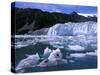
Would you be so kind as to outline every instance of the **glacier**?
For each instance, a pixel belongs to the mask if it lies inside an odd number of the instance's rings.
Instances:
[[[78,46],[77,49],[75,48],[75,50],[80,51],[81,50],[80,48],[81,46],[82,50],[88,49],[90,49],[90,48],[95,50],[97,47],[97,24],[96,22],[89,21],[85,22],[81,22],[75,23],[70,22],[62,24],[55,24],[54,26],[50,27],[50,28],[47,34],[49,37],[47,38],[53,41],[49,41],[51,42],[49,43],[55,47],[59,46],[57,47],[63,46],[62,48],[70,49],[70,46],[72,49],[72,47],[74,48],[74,47]],[[73,48],[72,51],[73,50],[74,50]]]
[[[18,35],[14,36],[16,37],[16,46],[14,47],[19,48],[30,45],[34,45],[38,42],[40,42],[45,43],[45,42],[51,45],[56,48],[68,49],[78,51],[84,50],[89,49],[87,50],[93,49],[93,50],[97,49],[97,23],[95,22],[90,21],[86,22],[82,22],[74,23],[70,22],[62,24],[55,24],[54,26],[50,27],[47,33],[47,35],[41,35],[37,36],[31,35]],[[75,46],[75,49],[72,49],[72,47],[74,48]],[[76,48],[77,46],[77,50]],[[81,50],[80,48],[81,46]]]
[[[47,35],[37,35],[39,36],[33,35],[15,35],[15,43],[12,42],[13,46],[15,46],[15,47],[17,51],[21,51],[20,47],[21,49],[23,46],[23,49],[28,48],[29,48],[31,52],[31,47],[27,47],[30,46],[37,47],[35,48],[37,51],[36,53],[35,51],[32,47],[32,50],[33,54],[31,55],[25,54],[27,57],[19,60],[16,66],[16,72],[26,72],[24,71],[28,68],[30,68],[34,69],[34,67],[48,67],[62,65],[60,64],[66,65],[73,64],[79,62],[80,58],[81,59],[83,63],[85,59],[91,61],[88,59],[92,59],[89,57],[93,57],[92,58],[97,56],[97,24],[96,22],[88,21],[89,22],[84,22],[72,23],[72,22],[61,24],[55,24],[54,26],[50,27],[47,33]],[[41,52],[40,54],[38,51],[36,48],[39,47],[39,46],[41,47],[41,51],[43,51],[43,53]],[[42,49],[42,46],[46,48]],[[38,42],[39,44],[38,46],[37,44]],[[41,44],[43,44],[44,45],[39,45]],[[35,52],[36,54],[33,53]]]
[[[50,28],[47,34],[49,36],[70,36],[83,35],[97,35],[97,29],[96,31],[97,27],[97,23],[96,22],[88,21],[89,22],[84,22],[72,23],[70,22],[62,24],[55,24],[54,26],[50,27]]]

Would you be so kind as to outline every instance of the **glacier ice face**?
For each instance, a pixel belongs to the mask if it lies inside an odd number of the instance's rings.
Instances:
[[[83,35],[79,35],[77,36],[65,36],[55,37],[57,36],[48,38],[53,40],[51,41],[49,41],[52,46],[56,48],[60,48],[64,48],[68,50],[80,51],[87,50],[85,49],[90,50],[90,49],[93,50],[97,49],[97,37],[95,36],[87,36]],[[60,47],[60,46],[61,46],[62,47]]]
[[[95,22],[90,21],[86,22],[74,23],[68,22],[70,23],[61,24],[57,24],[50,28],[47,34],[47,35],[52,36],[67,36],[80,35],[96,35],[97,34],[97,30],[96,29],[97,25],[96,24],[98,23]]]
[[[50,28],[47,34],[47,35],[51,37],[49,39],[53,40],[49,42],[51,43],[50,44],[54,46],[58,44],[58,48],[59,46],[63,46],[63,48],[67,48],[69,44],[70,46],[77,45],[83,47],[81,48],[85,47],[83,48],[89,48],[87,47],[94,49],[92,48],[96,49],[97,45],[96,42],[97,44],[97,36],[96,38],[97,32],[97,23],[96,22],[88,21],[89,22],[85,22],[71,23],[71,22],[63,24],[57,24]],[[81,49],[83,50],[85,49]]]

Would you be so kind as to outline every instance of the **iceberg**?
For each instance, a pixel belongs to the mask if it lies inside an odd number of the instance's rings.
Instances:
[[[28,57],[24,59],[22,59],[19,63],[16,68],[16,72],[24,72],[26,68],[33,67],[35,67],[38,63],[40,59],[39,55],[38,54],[38,53],[31,55],[27,55]]]
[[[53,50],[48,58],[50,60],[55,58],[57,60],[62,59],[62,54],[59,48],[55,49],[57,50]]]
[[[78,58],[82,58],[86,56],[86,54],[84,53],[74,53],[69,55],[72,57]]]
[[[68,45],[68,49],[70,50],[77,51],[81,51],[85,50],[85,48],[81,46],[77,45]]]
[[[93,56],[97,56],[97,50],[93,51],[95,52],[87,52],[86,55]]]
[[[41,67],[53,66],[63,64],[67,64],[68,61],[62,58],[62,54],[59,48],[55,49],[57,50],[53,50],[47,59],[45,59],[41,62],[40,63],[38,66]],[[47,49],[47,48],[46,47],[46,49]]]
[[[43,58],[48,58],[50,54],[52,51],[52,50],[47,47],[46,48],[45,50],[44,48]]]
[[[55,58],[51,59],[45,59],[41,62],[40,63],[39,65],[36,66],[42,67],[53,66],[57,65],[57,62]]]

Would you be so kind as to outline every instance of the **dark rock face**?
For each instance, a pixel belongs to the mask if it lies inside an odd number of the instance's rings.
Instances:
[[[19,34],[24,34],[28,32],[29,31],[34,31],[45,28],[48,28],[56,24],[56,23],[60,23],[75,22],[82,22],[91,21],[95,21],[95,22],[97,21],[97,17],[96,16],[92,17],[85,17],[81,15],[79,15],[75,12],[73,12],[69,14],[54,12],[50,13],[50,12],[43,11],[39,9],[35,9],[25,8],[27,9],[19,8],[15,8],[11,9],[11,11],[13,15],[15,12],[15,16],[14,16],[12,15],[12,19],[14,19],[14,17],[15,17],[16,32],[14,33]]]

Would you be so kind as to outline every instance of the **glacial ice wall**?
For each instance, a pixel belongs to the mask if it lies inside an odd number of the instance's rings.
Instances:
[[[57,24],[51,27],[48,32],[47,35],[50,36],[70,36],[83,35],[94,35],[92,36],[97,35],[97,23],[96,22],[88,21],[89,22],[84,22],[74,23],[68,22],[70,23],[61,24]]]

